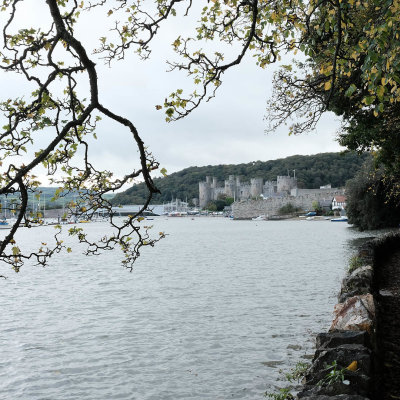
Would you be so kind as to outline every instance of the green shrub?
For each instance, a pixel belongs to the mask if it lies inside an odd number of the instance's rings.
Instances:
[[[290,372],[285,374],[287,381],[292,384],[295,382],[300,382],[304,378],[307,373],[310,366],[309,363],[302,362],[298,362],[291,370]],[[296,398],[290,393],[294,389],[293,384],[289,387],[279,389],[279,393],[272,393],[266,392],[265,395],[268,398],[274,400],[293,400]],[[283,373],[282,369],[279,373]]]
[[[350,258],[349,263],[348,272],[351,273],[355,270],[360,267],[364,264],[362,259],[358,256],[356,255],[354,255]]]
[[[292,214],[296,212],[302,210],[298,207],[295,207],[293,204],[289,203],[287,203],[287,204],[283,206],[278,210],[278,214],[281,215]]]
[[[295,382],[299,382],[304,378],[307,373],[310,366],[310,364],[305,362],[298,362],[294,368],[292,368],[290,372],[285,374],[286,379],[291,383]]]
[[[318,386],[329,386],[334,384],[335,383],[340,382],[346,385],[349,385],[349,381],[345,379],[345,373],[347,369],[348,368],[339,368],[336,361],[333,361],[331,365],[327,365],[327,371],[328,371],[326,375],[322,380],[318,382]]]

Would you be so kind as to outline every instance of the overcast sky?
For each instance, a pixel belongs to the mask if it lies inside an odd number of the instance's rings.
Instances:
[[[174,57],[170,43],[183,31],[192,29],[192,22],[175,19],[162,30],[159,38],[154,41],[151,59],[144,62],[132,55],[108,68],[101,60],[96,59],[99,77],[100,99],[107,107],[128,118],[134,123],[144,141],[161,165],[170,173],[192,166],[245,163],[258,160],[265,161],[297,154],[303,155],[342,150],[335,140],[335,134],[339,125],[338,119],[329,114],[319,124],[316,132],[296,137],[288,137],[287,128],[283,127],[275,132],[265,132],[266,126],[264,119],[266,102],[271,93],[271,84],[274,67],[263,70],[255,66],[251,57],[224,75],[222,87],[218,90],[216,98],[206,103],[183,120],[166,124],[164,112],[156,110],[155,105],[162,104],[165,97],[175,89],[189,87],[190,82],[184,73],[166,73],[167,67],[165,59]],[[129,133],[119,126],[103,121],[98,130],[98,140],[94,142],[91,155],[98,167],[114,170],[118,177],[128,172],[126,167],[137,165],[137,151]],[[90,17],[84,17],[82,27],[76,31],[77,38],[90,47],[97,42],[97,38],[107,35],[107,28],[94,14]],[[25,21],[42,21],[47,11],[44,0],[27,0],[22,3]],[[0,73],[1,99],[22,90],[25,83],[10,74]],[[44,4],[44,8],[39,7],[40,2]]]

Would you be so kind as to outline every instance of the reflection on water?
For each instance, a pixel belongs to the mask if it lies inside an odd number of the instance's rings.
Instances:
[[[108,253],[98,257],[85,258],[78,251],[56,258],[49,268],[25,267],[19,275],[9,274],[9,279],[1,283],[2,322],[0,326],[1,353],[0,362],[0,390],[7,399],[163,399],[261,399],[264,392],[280,384],[279,369],[285,369],[312,354],[313,334],[327,328],[347,259],[356,239],[368,235],[355,232],[345,224],[333,224],[328,222],[284,221],[275,222],[231,221],[223,218],[167,219],[161,217],[153,220],[155,232],[165,231],[170,234],[154,248],[145,251],[131,274],[120,266],[118,253]],[[94,234],[105,234],[108,225],[100,223],[84,226]],[[51,228],[37,228],[34,232],[45,240]],[[33,230],[20,232],[21,239],[28,242]]]

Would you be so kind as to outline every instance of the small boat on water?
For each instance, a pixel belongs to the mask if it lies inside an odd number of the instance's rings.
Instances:
[[[333,218],[332,217],[331,222],[347,222],[348,220],[347,216],[341,216],[337,218]]]
[[[4,219],[5,220],[0,220],[0,229],[10,229],[11,227],[11,225]]]
[[[253,221],[265,221],[267,219],[265,215],[260,215],[260,216],[252,218]]]
[[[186,212],[173,211],[169,213],[168,212],[168,217],[183,217],[188,215],[188,213]]]

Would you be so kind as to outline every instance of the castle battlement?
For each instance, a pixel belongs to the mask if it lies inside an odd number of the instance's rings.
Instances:
[[[223,186],[218,184],[217,178],[207,176],[205,182],[199,182],[199,205],[202,209],[211,201],[218,199],[218,196],[223,195],[233,198],[237,201],[241,201],[263,197],[264,198],[268,198],[276,196],[289,196],[292,190],[297,189],[297,180],[295,177],[287,176],[278,176],[276,181],[265,181],[261,178],[253,178],[248,182],[241,182],[240,176],[231,175],[225,180]]]

